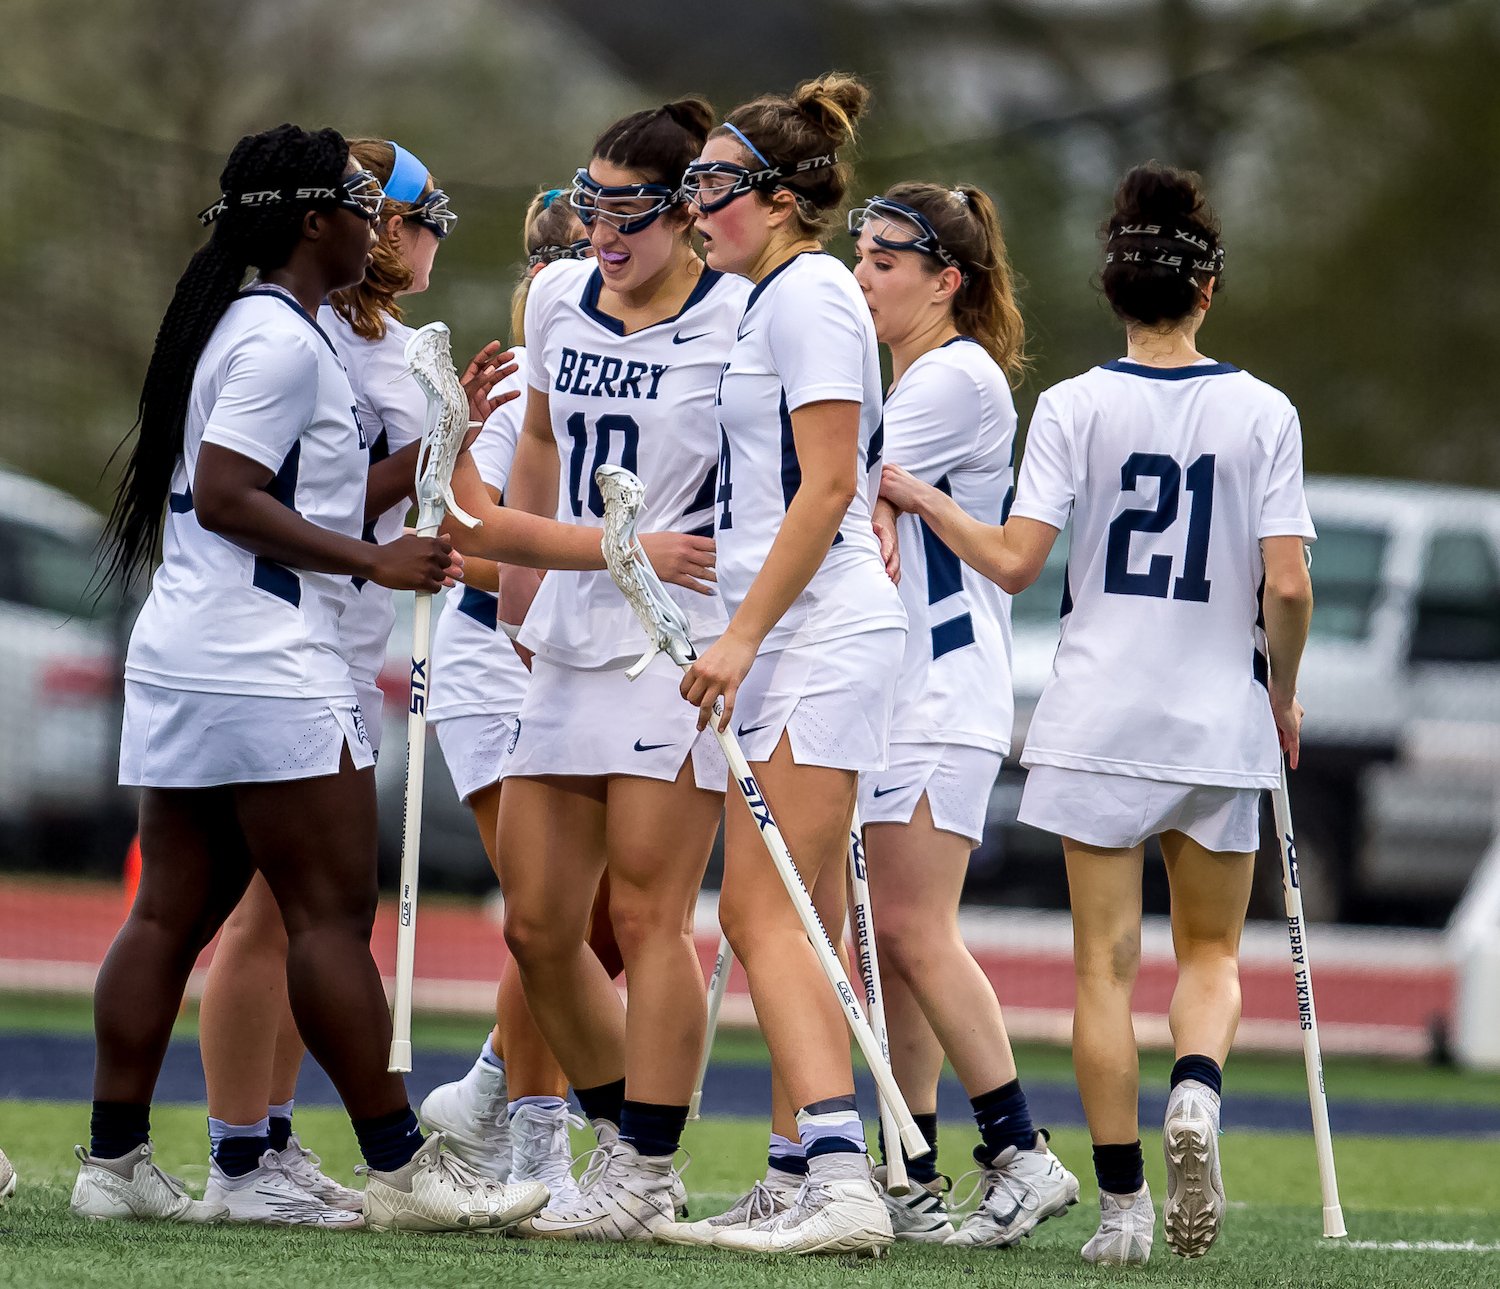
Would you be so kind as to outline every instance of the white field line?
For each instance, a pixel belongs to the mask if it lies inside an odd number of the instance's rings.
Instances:
[[[1500,1253],[1500,1242],[1481,1243],[1472,1240],[1464,1241],[1381,1241],[1351,1240],[1343,1243],[1343,1247],[1350,1249],[1382,1251],[1479,1253],[1483,1254]]]

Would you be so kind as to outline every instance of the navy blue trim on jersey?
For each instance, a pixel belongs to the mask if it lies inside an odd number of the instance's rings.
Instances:
[[[931,628],[932,652],[934,660],[954,651],[975,643],[976,638],[971,614],[967,612]]]
[[[716,463],[709,468],[701,485],[684,510],[683,514],[692,514],[715,505],[718,479],[718,467]]]
[[[626,338],[663,326],[674,325],[701,302],[723,276],[721,271],[705,268],[690,295],[676,314],[629,333],[625,331],[623,322],[600,310],[599,302],[603,284],[602,272],[596,266],[590,274],[579,302],[581,311],[615,335]]]
[[[1264,688],[1268,689],[1269,675],[1269,667],[1267,655],[1261,649],[1255,648],[1252,667],[1253,678]]]
[[[793,499],[800,488],[801,476],[800,460],[797,455],[792,423],[784,387],[780,394],[779,410],[781,447],[781,476],[784,505],[789,509]]]
[[[875,468],[882,458],[885,439],[883,414],[871,436],[866,455],[865,468],[867,473]]]
[[[944,348],[949,347],[955,344],[966,343],[978,344],[979,343],[974,337],[963,334],[959,334],[940,345],[939,348]]]
[[[1065,563],[1062,591],[1059,615],[1060,619],[1068,617],[1073,610],[1074,606],[1070,583],[1070,573],[1069,564]]]
[[[190,513],[194,507],[194,503],[191,485],[190,483],[185,493],[170,492],[168,502],[170,512],[176,514]]]
[[[369,463],[371,467],[387,459],[390,455],[388,435],[383,427],[380,432],[368,447]],[[376,527],[380,516],[367,517],[362,527],[361,540],[372,545],[377,544]],[[352,579],[353,588],[358,592],[367,583],[367,579],[357,576]]]
[[[496,594],[472,587],[464,586],[457,610],[491,631],[498,630],[498,598]]]
[[[715,524],[711,519],[710,521],[696,528],[689,530],[686,535],[707,538],[714,538]]]
[[[1236,373],[1241,370],[1230,363],[1216,363],[1167,368],[1152,367],[1124,360],[1114,360],[1100,365],[1103,370],[1160,380],[1180,380]]]
[[[241,296],[261,296],[279,300],[305,320],[319,336],[337,358],[337,350],[333,343],[321,326],[293,297],[278,290],[263,287],[249,289],[241,292]]]
[[[299,575],[284,564],[262,556],[255,556],[253,561],[252,586],[278,597],[295,607],[300,607],[301,587]],[[300,462],[300,441],[293,444],[277,473],[264,489],[275,500],[295,511],[295,498]]]
[[[793,256],[766,275],[760,282],[755,285],[746,301],[745,311],[746,315],[773,280],[799,259],[806,255],[824,255],[828,252],[819,250],[800,252]]]

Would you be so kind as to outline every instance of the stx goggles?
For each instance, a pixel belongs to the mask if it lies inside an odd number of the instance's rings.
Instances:
[[[586,237],[566,245],[556,244],[544,244],[531,251],[527,259],[528,267],[534,267],[566,259],[584,259],[593,256],[592,244]]]
[[[202,225],[210,225],[232,208],[257,208],[272,204],[297,203],[312,205],[328,203],[349,210],[372,223],[377,222],[385,200],[385,194],[377,177],[368,171],[360,170],[342,179],[334,187],[313,185],[235,193],[222,193],[217,201],[198,214]]]
[[[430,230],[440,239],[446,238],[456,224],[458,216],[451,208],[449,196],[442,189],[435,189],[425,197],[416,202],[404,218],[408,221]]]
[[[586,169],[579,169],[575,175],[569,202],[585,228],[591,228],[596,219],[601,219],[624,235],[634,234],[647,228],[663,214],[678,203],[677,191],[665,185],[647,184],[608,186],[599,184],[590,177]]]
[[[682,199],[704,213],[713,213],[746,193],[753,191],[769,192],[787,186],[785,181],[798,174],[836,164],[836,155],[826,154],[785,166],[771,165],[755,170],[729,162],[693,162],[685,170],[681,190]]]
[[[847,227],[850,235],[857,238],[867,228],[876,246],[893,251],[913,251],[936,258],[944,265],[959,269],[967,282],[968,274],[958,259],[942,246],[936,231],[924,215],[910,206],[881,197],[870,197],[864,206],[854,208],[848,213]]]

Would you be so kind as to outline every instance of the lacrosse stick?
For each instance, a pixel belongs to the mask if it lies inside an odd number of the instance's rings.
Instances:
[[[707,1005],[707,1021],[704,1043],[694,1092],[690,1100],[689,1120],[699,1120],[704,1085],[709,1066],[720,1013],[734,959],[732,949],[726,937],[721,934],[713,972],[709,983]]]
[[[1325,1238],[1340,1238],[1347,1235],[1339,1197],[1310,970],[1299,878],[1285,767],[1283,763],[1279,787],[1272,789],[1273,812],[1280,842],[1285,907],[1290,940],[1299,1022],[1303,1037],[1303,1048],[1323,1209],[1323,1231]]]
[[[407,737],[407,762],[392,1033],[388,1071],[405,1073],[411,1070],[411,1017],[422,802],[426,743],[426,711],[431,680],[430,661],[431,594],[418,592],[415,599]],[[427,410],[416,472],[417,535],[435,537],[446,512],[469,529],[480,522],[457,506],[451,490],[451,477],[468,428],[469,406],[451,359],[449,329],[438,321],[418,329],[404,347],[408,368],[426,395]]]
[[[912,1158],[929,1152],[929,1146],[913,1120],[791,856],[784,839],[733,732],[712,726],[727,760],[732,778],[743,796],[822,969],[839,1000],[851,1032],[871,1070],[882,1100],[894,1108],[900,1141]],[[669,595],[646,558],[637,538],[638,515],[645,500],[645,488],[639,478],[623,468],[604,464],[594,472],[605,507],[602,549],[609,573],[643,625],[652,645],[626,673],[632,679],[640,674],[657,654],[664,654],[684,670],[697,658],[689,638],[687,616]]]
[[[849,919],[854,931],[858,965],[865,991],[867,1017],[887,1066],[890,1061],[890,1047],[882,994],[872,907],[860,818],[856,807],[850,835],[849,862]],[[899,1127],[895,1108],[882,1097],[880,1102],[881,1128],[886,1143],[887,1191],[898,1198],[911,1190],[903,1151],[899,1141]]]

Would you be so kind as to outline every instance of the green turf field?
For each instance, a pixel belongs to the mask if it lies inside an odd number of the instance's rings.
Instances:
[[[713,1251],[552,1245],[482,1236],[411,1236],[81,1223],[65,1211],[75,1164],[69,1150],[87,1128],[85,1105],[0,1101],[0,1135],[23,1180],[19,1193],[0,1214],[0,1285],[44,1289],[95,1285],[118,1289],[213,1284],[270,1288],[498,1285],[679,1286],[733,1282],[740,1288],[901,1283],[920,1275],[923,1289],[994,1284],[1030,1286],[1150,1283],[1231,1286],[1442,1286],[1453,1289],[1494,1285],[1500,1277],[1500,1170],[1495,1143],[1347,1137],[1338,1141],[1339,1159],[1351,1240],[1476,1243],[1470,1251],[1360,1249],[1321,1240],[1311,1142],[1295,1136],[1239,1133],[1224,1138],[1224,1168],[1232,1205],[1224,1236],[1206,1260],[1188,1264],[1169,1255],[1160,1234],[1151,1266],[1142,1272],[1096,1271],[1079,1262],[1077,1249],[1092,1231],[1094,1195],[1086,1176],[1084,1202],[1065,1219],[1047,1223],[1018,1250],[974,1252],[900,1245],[884,1265],[843,1260],[771,1261]],[[695,1214],[725,1205],[763,1165],[764,1127],[746,1120],[707,1120],[689,1127],[686,1144],[696,1158],[686,1175]],[[160,1162],[200,1190],[206,1174],[201,1110],[172,1107],[156,1111],[154,1128]],[[298,1110],[299,1130],[323,1153],[328,1171],[348,1179],[357,1157],[346,1120],[335,1110]],[[1088,1144],[1081,1131],[1060,1132],[1053,1145],[1084,1176]],[[969,1144],[962,1128],[945,1129],[942,1150],[950,1167],[960,1162]],[[1160,1159],[1148,1151],[1148,1178],[1159,1195],[1162,1185]]]

